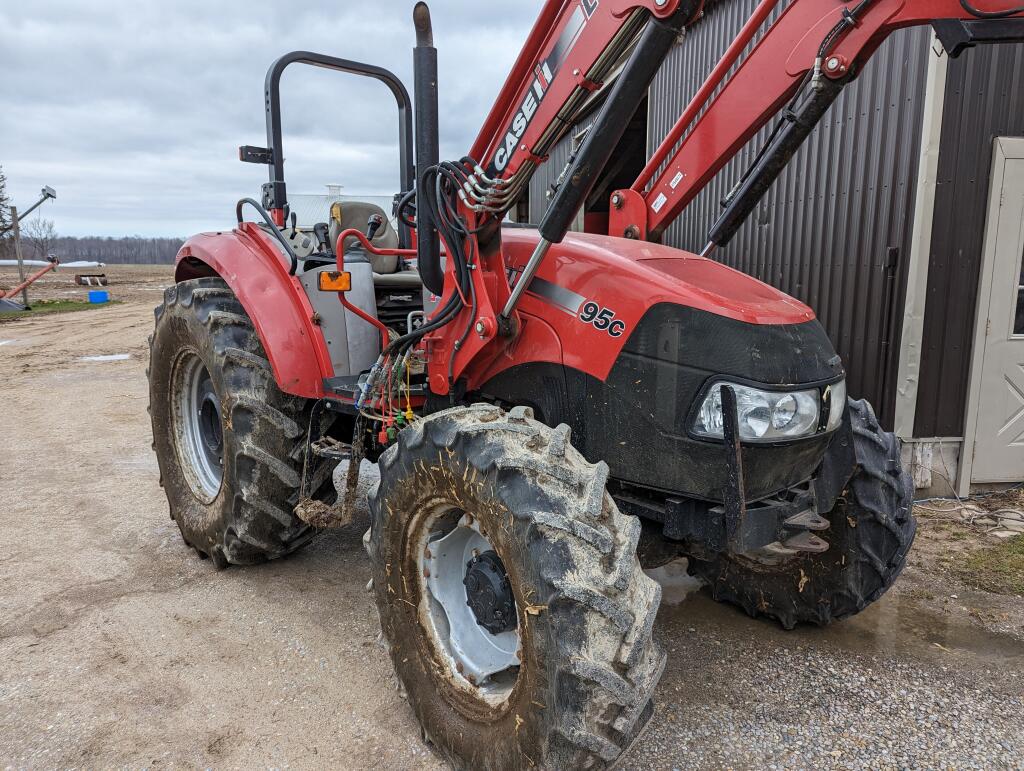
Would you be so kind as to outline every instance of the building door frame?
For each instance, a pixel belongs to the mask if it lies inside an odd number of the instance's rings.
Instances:
[[[959,496],[969,495],[973,468],[973,459],[977,433],[987,332],[989,324],[989,309],[997,257],[997,233],[1008,160],[1024,159],[1024,137],[996,137],[993,142],[993,151],[988,202],[973,339],[971,354],[963,442],[959,466],[957,485]]]
[[[935,207],[939,157],[941,145],[948,65],[948,57],[934,32],[931,37],[923,101],[922,132],[918,163],[915,199],[913,211],[902,328],[900,336],[894,411],[894,431],[901,439],[908,440],[913,438],[921,363],[931,244]]]

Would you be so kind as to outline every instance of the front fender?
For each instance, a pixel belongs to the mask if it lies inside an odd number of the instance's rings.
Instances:
[[[289,275],[284,256],[261,229],[252,223],[244,223],[231,232],[204,233],[188,238],[176,257],[175,282],[215,275],[223,279],[235,294],[253,323],[271,365],[278,387],[284,392],[306,398],[319,398],[325,395],[323,379],[334,375],[324,337],[313,321],[313,310],[298,279]]]

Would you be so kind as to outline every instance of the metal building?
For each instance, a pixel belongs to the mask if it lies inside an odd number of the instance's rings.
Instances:
[[[983,46],[949,60],[927,27],[901,30],[884,43],[854,83],[846,88],[733,241],[713,257],[768,282],[812,306],[847,364],[850,392],[871,400],[883,424],[903,436],[918,487],[942,493],[979,484],[1024,481],[1024,172],[1024,45]],[[630,131],[646,134],[639,153],[624,140],[616,152],[624,175],[643,166],[758,3],[754,0],[721,0],[712,4],[667,59]],[[728,165],[664,235],[666,244],[699,252],[723,199],[765,138],[767,128]],[[529,215],[534,223],[543,215],[548,190],[592,115],[564,137],[530,184]]]

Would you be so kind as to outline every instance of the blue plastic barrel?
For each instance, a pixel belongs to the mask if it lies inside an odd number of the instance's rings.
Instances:
[[[109,302],[109,292],[105,290],[92,290],[88,292],[88,300],[90,304],[101,304]]]

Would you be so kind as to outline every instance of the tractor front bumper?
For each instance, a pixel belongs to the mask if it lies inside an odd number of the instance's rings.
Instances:
[[[759,558],[775,556],[784,557],[799,552],[824,552],[830,545],[816,533],[828,528],[831,522],[823,515],[833,510],[835,503],[853,474],[855,463],[852,434],[847,415],[838,429],[831,435],[822,460],[809,478],[802,482],[752,500],[745,497],[743,455],[736,431],[735,407],[726,417],[725,436],[728,481],[721,502],[661,494],[626,483],[616,483],[612,493],[622,511],[661,523],[665,539],[686,543],[688,552],[696,554],[729,553],[755,556]]]

